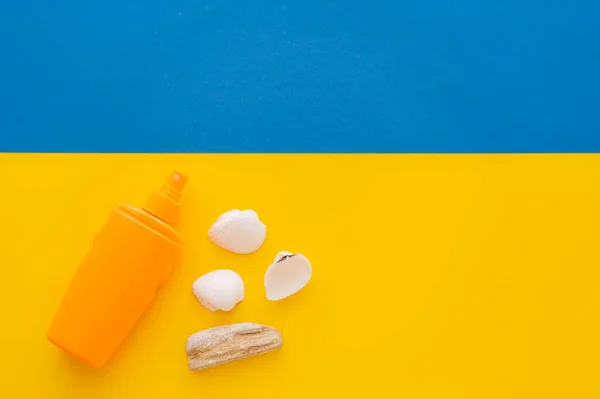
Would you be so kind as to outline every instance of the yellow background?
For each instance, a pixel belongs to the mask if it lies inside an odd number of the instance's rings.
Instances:
[[[599,398],[600,388],[600,155],[75,155],[1,154],[0,263],[2,267],[0,397],[120,398],[305,398],[343,396],[427,398]],[[187,242],[183,260],[132,334],[105,368],[96,371],[73,360],[45,340],[46,329],[66,286],[112,206],[120,202],[140,205],[151,190],[159,186],[173,168],[185,173],[191,179],[184,193],[181,230]],[[285,344],[279,351],[194,373],[187,369],[185,342],[189,334],[216,325],[248,321],[269,324],[281,330]],[[217,248],[207,239],[207,230],[220,213],[235,208],[256,210],[268,228],[268,239],[259,252],[248,256],[234,255]],[[314,275],[308,286],[296,295],[280,302],[266,301],[262,277],[277,251],[303,252],[313,263]],[[230,313],[211,313],[198,304],[191,293],[191,282],[204,273],[220,267],[239,271],[246,283],[246,299]]]

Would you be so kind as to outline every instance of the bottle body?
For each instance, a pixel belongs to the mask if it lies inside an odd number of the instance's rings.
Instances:
[[[91,250],[83,260],[64,296],[47,333],[47,338],[56,345],[74,356],[95,367],[100,367],[109,360],[151,303],[159,286],[166,281],[180,254],[182,243],[180,236],[172,226],[147,211],[127,206],[119,206],[112,211],[107,222],[97,235]]]

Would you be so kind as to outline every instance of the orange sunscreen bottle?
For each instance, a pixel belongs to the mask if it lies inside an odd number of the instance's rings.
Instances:
[[[64,296],[47,332],[47,338],[53,343],[75,357],[95,367],[100,367],[108,361],[153,300],[157,288],[166,280],[179,257],[183,242],[179,234],[174,227],[178,219],[180,194],[186,183],[186,177],[174,172],[162,188],[151,193],[142,209],[122,204],[113,209],[106,223],[95,238],[92,249],[83,260]]]

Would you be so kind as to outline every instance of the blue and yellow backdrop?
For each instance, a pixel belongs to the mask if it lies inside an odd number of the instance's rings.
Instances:
[[[471,0],[379,1],[99,0],[25,1],[0,3],[0,182],[0,262],[3,272],[0,292],[1,396],[18,398],[226,398],[395,397],[422,398],[599,398],[600,341],[600,1],[539,0],[488,2]],[[187,243],[183,260],[128,340],[105,368],[95,371],[72,360],[44,339],[47,326],[75,270],[112,207],[121,202],[137,205],[176,168],[190,178],[184,197],[181,229]],[[200,372],[187,371],[184,340],[192,333],[215,325],[245,321],[269,324],[281,330],[285,346],[276,352]],[[219,214],[232,208],[255,209],[268,227],[268,239],[260,251],[250,256],[231,255],[209,243],[206,231]],[[302,292],[279,303],[265,300],[262,276],[276,253],[284,250],[303,253],[313,262],[314,278]],[[246,282],[246,299],[230,313],[210,313],[195,302],[190,287],[196,277],[220,267],[238,271]]]

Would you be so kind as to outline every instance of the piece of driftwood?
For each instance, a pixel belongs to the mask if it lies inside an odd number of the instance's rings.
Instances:
[[[282,338],[280,333],[277,329],[263,325],[251,323],[236,324],[220,326],[201,331],[190,336],[187,341],[186,350],[188,358],[188,366],[190,370],[198,370],[207,368],[271,351],[282,346]]]

